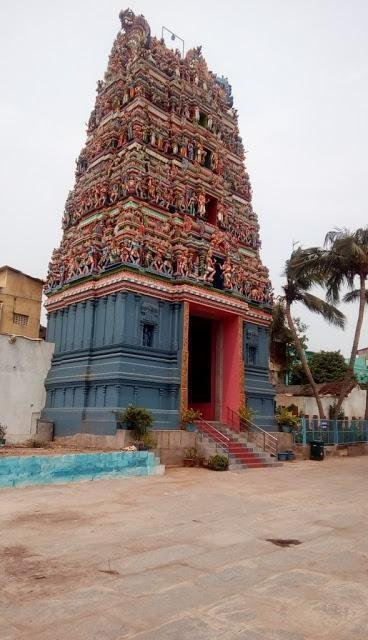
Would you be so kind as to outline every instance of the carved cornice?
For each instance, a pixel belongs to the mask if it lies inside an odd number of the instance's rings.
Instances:
[[[109,294],[124,291],[138,292],[143,294],[172,302],[191,302],[213,310],[236,314],[247,321],[268,326],[271,320],[271,312],[256,308],[230,294],[188,283],[166,282],[150,276],[126,270],[122,270],[98,278],[90,279],[79,284],[66,289],[49,297],[45,305],[49,313],[66,307],[74,303],[103,297]]]

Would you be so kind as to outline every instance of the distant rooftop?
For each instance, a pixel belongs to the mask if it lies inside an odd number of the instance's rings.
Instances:
[[[4,265],[0,267],[0,272],[7,270],[11,271],[15,273],[20,274],[37,282],[39,282],[43,284],[44,282],[43,280],[32,276],[23,272],[8,265]]]

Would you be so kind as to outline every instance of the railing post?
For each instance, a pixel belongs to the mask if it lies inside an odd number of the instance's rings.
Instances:
[[[338,420],[334,420],[333,423],[334,440],[334,444],[337,445],[339,444],[339,427]]]
[[[301,417],[302,435],[302,440],[303,446],[306,446],[307,442],[306,425],[306,420],[305,416],[303,416]]]

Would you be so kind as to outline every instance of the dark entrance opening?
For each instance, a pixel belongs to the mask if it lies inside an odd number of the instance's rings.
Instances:
[[[206,198],[207,202],[206,207],[206,215],[208,223],[209,223],[215,226],[217,223],[217,206],[218,202],[216,198],[213,197],[206,194]]]
[[[200,410],[205,418],[209,419],[213,419],[214,404],[212,379],[213,365],[213,322],[208,319],[191,315],[189,326],[189,355],[188,378],[188,393],[189,407]]]
[[[224,261],[224,260],[220,258],[216,258],[214,266],[215,266],[215,273],[213,281],[213,286],[218,289],[222,290],[224,287],[223,269],[222,268]]]

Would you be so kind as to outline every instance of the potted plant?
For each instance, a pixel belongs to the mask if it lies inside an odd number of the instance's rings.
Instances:
[[[190,408],[183,411],[181,416],[181,420],[182,426],[185,430],[190,431],[194,431],[195,429],[195,421],[201,419],[202,415],[200,411],[195,410],[191,408]]]
[[[253,422],[253,421],[256,411],[247,405],[242,405],[241,407],[240,405],[238,412],[240,419],[240,426],[242,430],[247,430],[249,427],[249,423]]]
[[[186,449],[183,460],[183,465],[189,467],[191,467],[196,466],[197,460],[197,453],[195,448]]]
[[[0,446],[5,446],[6,442],[5,436],[6,434],[7,429],[5,425],[0,424]]]
[[[216,471],[224,471],[228,470],[229,466],[229,461],[228,456],[227,456],[223,454],[216,454],[209,458],[208,463],[208,468]]]
[[[290,433],[298,429],[299,424],[299,420],[298,416],[294,415],[288,408],[284,407],[278,407],[275,414],[275,418],[276,422],[280,428],[281,431]]]
[[[132,405],[129,405],[124,411],[116,412],[117,423],[123,423],[127,428],[133,432],[134,437],[138,438],[145,433],[152,427],[153,419],[151,412],[143,408]]]
[[[143,408],[132,405],[129,405],[124,411],[116,413],[117,423],[125,426],[128,430],[132,431],[135,446],[139,450],[148,450],[156,447],[156,441],[151,431],[151,429],[153,422],[153,417],[151,412]]]

